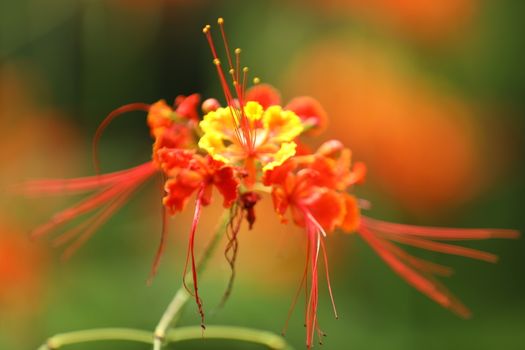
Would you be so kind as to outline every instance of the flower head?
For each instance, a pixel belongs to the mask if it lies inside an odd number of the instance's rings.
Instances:
[[[235,273],[234,267],[238,248],[238,234],[245,218],[251,228],[255,222],[255,205],[270,192],[275,211],[283,223],[292,222],[304,229],[307,243],[307,260],[300,288],[308,288],[305,314],[307,348],[312,346],[316,332],[322,336],[317,315],[319,286],[318,279],[319,265],[324,264],[334,312],[337,317],[329,275],[325,239],[337,230],[359,234],[391,268],[410,284],[441,305],[463,316],[468,316],[468,309],[447,291],[433,276],[450,274],[450,269],[415,257],[403,251],[396,243],[493,262],[497,258],[491,254],[442,242],[449,240],[499,238],[517,238],[517,232],[510,230],[471,230],[431,228],[394,224],[368,218],[361,213],[369,207],[353,193],[354,187],[364,182],[367,167],[361,162],[352,162],[350,150],[337,140],[326,141],[313,153],[299,139],[304,134],[317,135],[326,126],[327,116],[319,102],[310,97],[296,97],[283,107],[278,90],[266,84],[256,85],[251,89],[246,89],[248,68],[240,69],[240,48],[231,53],[224,31],[224,19],[218,22],[227,55],[228,69],[226,75],[212,38],[210,25],[204,28],[226,101],[226,106],[222,107],[217,99],[206,99],[201,106],[205,114],[201,119],[198,110],[200,95],[178,96],[173,107],[161,100],[150,105],[138,103],[124,106],[111,113],[102,123],[95,136],[93,146],[95,164],[98,172],[97,142],[103,131],[112,120],[126,112],[138,110],[147,112],[147,121],[153,141],[151,160],[134,168],[113,173],[68,180],[45,180],[30,182],[18,188],[29,194],[86,192],[92,195],[80,203],[57,214],[49,221],[35,230],[33,236],[42,236],[84,214],[95,213],[87,221],[63,234],[58,240],[62,243],[76,239],[66,252],[68,256],[84,242],[147,180],[156,174],[161,175],[164,181],[164,217],[176,214],[186,209],[191,199],[195,195],[193,222],[190,229],[185,269],[191,268],[193,294],[204,326],[203,304],[198,292],[198,282],[194,250],[197,227],[203,208],[211,202],[214,189],[220,194],[224,208],[230,208],[229,234],[225,254],[233,273],[225,297],[229,295]],[[154,276],[165,245],[166,219],[152,270]]]

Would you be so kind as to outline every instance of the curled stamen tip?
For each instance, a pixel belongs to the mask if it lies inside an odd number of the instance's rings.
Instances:
[[[234,51],[236,55],[237,53],[237,55],[241,53],[241,49],[240,48],[236,48]]]
[[[221,25],[224,23],[224,19],[221,17],[219,17],[217,21],[218,24]]]
[[[220,60],[218,58],[214,58],[216,59],[213,59],[213,64],[217,65],[217,66],[221,64]]]
[[[211,27],[209,26],[211,25],[206,25],[202,30],[202,31],[204,34],[208,33]]]
[[[259,77],[255,77],[253,80],[253,84],[259,84],[260,82],[260,78]]]

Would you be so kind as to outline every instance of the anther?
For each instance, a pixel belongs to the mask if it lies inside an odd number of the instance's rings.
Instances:
[[[202,30],[204,34],[207,34],[209,31],[211,27],[209,26],[211,25],[207,25],[202,29],[204,30]]]
[[[254,77],[253,80],[253,84],[259,84],[260,82],[260,78],[258,77]]]
[[[229,74],[232,75],[236,72],[235,71],[233,68],[229,70]]]
[[[241,53],[241,49],[240,48],[236,48],[234,52],[235,52],[235,54],[239,55]]]
[[[224,23],[224,19],[221,17],[219,17],[217,21],[218,24],[221,25]]]
[[[217,65],[217,66],[221,64],[220,60],[217,58],[216,57],[213,61],[213,64]]]
[[[246,73],[250,70],[249,69],[248,67],[244,67],[243,70],[244,73]]]

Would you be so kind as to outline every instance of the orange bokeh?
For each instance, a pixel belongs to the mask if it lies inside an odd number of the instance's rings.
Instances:
[[[46,262],[47,260],[42,248],[30,241],[24,231],[8,223],[4,219],[0,218],[0,304],[3,310],[15,309],[18,313],[22,309],[25,311],[29,311],[38,305],[38,300],[40,300],[42,283],[44,277]]]
[[[463,28],[469,23],[474,16],[479,5],[477,0],[458,0],[452,1],[432,0],[428,1],[408,0],[315,0],[318,5],[328,10],[338,11],[345,10],[354,15],[366,18],[396,27],[409,34],[420,39],[430,41],[445,39],[461,33]]]
[[[366,46],[355,45],[350,49],[342,43],[333,41],[313,46],[293,64],[288,78],[289,94],[309,94],[319,99],[328,112],[330,124],[326,134],[344,141],[354,152],[354,160],[364,160],[370,168],[371,179],[376,181],[398,201],[414,211],[429,213],[436,209],[452,207],[472,197],[486,179],[487,173],[482,166],[478,125],[471,107],[457,96],[438,89],[430,83],[412,74],[403,73],[383,52]]]

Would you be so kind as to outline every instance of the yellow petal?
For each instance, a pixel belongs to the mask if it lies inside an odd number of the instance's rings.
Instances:
[[[224,138],[229,139],[234,132],[235,126],[234,120],[232,116],[229,108],[219,108],[215,111],[212,111],[206,114],[203,119],[199,124],[202,130],[205,134],[210,133],[220,135]]]
[[[263,166],[263,171],[271,170],[276,167],[284,163],[286,160],[295,155],[297,146],[295,142],[286,142],[282,143],[280,148],[274,155],[272,161],[268,163]]]
[[[214,159],[218,161],[221,161],[225,163],[229,163],[229,159],[224,156],[223,153],[225,151],[225,147],[221,137],[216,133],[209,132],[205,134],[201,137],[199,141],[198,146],[203,149]]]
[[[278,142],[282,142],[291,141],[301,134],[304,128],[300,118],[292,111],[284,110],[279,106],[271,106],[264,112],[263,121],[264,128],[268,130],[272,139]]]

